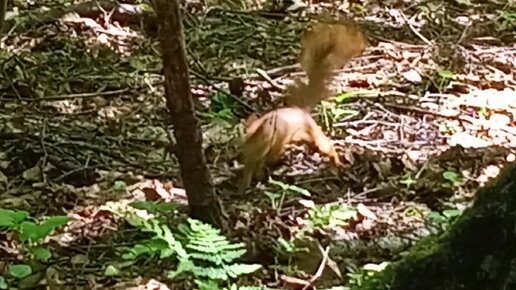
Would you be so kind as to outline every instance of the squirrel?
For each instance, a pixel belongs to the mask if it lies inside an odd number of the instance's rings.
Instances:
[[[285,100],[286,107],[273,110],[259,118],[253,113],[245,122],[245,141],[242,148],[242,154],[244,166],[242,177],[239,187],[240,194],[250,185],[253,177],[263,178],[263,166],[270,166],[278,161],[289,143],[303,142],[313,145],[322,153],[330,157],[331,161],[337,166],[342,166],[339,156],[329,137],[325,135],[310,114],[310,110],[323,100],[330,97],[329,83],[331,80],[334,69],[342,66],[353,57],[361,53],[367,45],[367,41],[361,32],[355,27],[349,24],[319,23],[306,30],[301,37],[301,52],[298,60],[302,69],[306,71],[308,83],[297,80],[287,88]]]
[[[270,166],[277,162],[281,156],[287,144],[299,142],[304,142],[313,145],[322,153],[330,157],[333,163],[338,166],[342,166],[337,152],[330,139],[325,134],[308,112],[304,109],[297,107],[283,107],[270,112],[258,119],[254,114],[246,120],[246,141],[243,148],[243,155],[245,159],[242,181],[239,187],[240,193],[249,186],[253,177],[256,176],[259,178],[263,177],[263,165]]]

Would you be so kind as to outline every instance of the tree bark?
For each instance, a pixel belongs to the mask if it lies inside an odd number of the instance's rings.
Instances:
[[[363,287],[359,287],[355,289],[424,290],[445,290],[472,289],[493,290],[516,289],[516,166],[510,164],[498,178],[477,192],[477,197],[472,207],[465,211],[446,233],[439,237],[430,238],[422,241],[412,249],[408,255],[379,274]]]
[[[202,135],[199,127],[199,123],[194,114],[195,112],[190,88],[188,66],[186,58],[182,23],[180,17],[179,0],[155,0],[153,4],[156,9],[160,30],[159,37],[163,60],[163,69],[165,77],[165,94],[174,129],[174,135],[177,141],[176,155],[180,165],[181,175],[188,199],[190,213],[190,217],[209,223],[220,228],[222,224],[222,215],[219,201],[216,195],[209,171],[206,164],[202,148]]]
[[[5,17],[7,9],[7,0],[0,0],[0,35],[2,34],[3,30],[3,26],[5,19]]]

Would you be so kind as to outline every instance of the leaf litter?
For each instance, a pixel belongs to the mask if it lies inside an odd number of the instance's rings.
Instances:
[[[437,231],[427,224],[425,217],[431,212],[453,207],[463,208],[473,197],[475,190],[497,175],[503,165],[514,160],[516,92],[514,30],[502,12],[505,8],[494,4],[412,3],[389,4],[382,1],[359,1],[355,4],[334,4],[361,24],[373,42],[363,55],[354,59],[339,72],[332,84],[333,91],[356,94],[319,106],[317,115],[338,145],[347,167],[338,171],[326,165],[323,157],[303,146],[292,146],[284,158],[284,164],[272,173],[274,179],[301,187],[310,192],[310,198],[288,195],[277,209],[272,208],[270,199],[261,194],[237,197],[230,194],[235,184],[237,148],[241,131],[237,120],[213,121],[227,116],[211,110],[215,92],[228,91],[232,79],[242,78],[242,90],[229,107],[238,118],[245,118],[250,109],[263,113],[277,106],[282,97],[281,88],[303,74],[293,66],[299,49],[297,35],[307,25],[304,18],[287,17],[280,20],[229,9],[213,9],[201,14],[189,14],[185,21],[187,50],[192,77],[193,92],[203,125],[206,155],[214,180],[221,192],[232,229],[228,235],[250,242],[250,256],[266,264],[274,262],[277,239],[289,240],[306,231],[310,205],[329,203],[355,205],[358,211],[348,224],[306,233],[331,242],[329,257],[338,263],[353,260],[358,264],[387,260],[420,238]],[[103,16],[103,20],[68,14],[57,26],[43,24],[3,38],[2,61],[2,87],[0,117],[0,168],[1,206],[26,209],[38,215],[67,211],[74,222],[51,238],[74,248],[63,248],[61,255],[74,257],[78,262],[85,253],[104,258],[88,264],[93,268],[110,260],[112,245],[120,245],[138,235],[97,206],[112,200],[127,204],[130,200],[139,199],[186,202],[180,179],[161,86],[160,65],[156,42],[142,36],[129,26],[122,26]],[[254,191],[275,191],[275,185],[261,183]],[[80,271],[70,276],[88,282],[88,274]],[[128,187],[116,191],[112,185],[122,180]],[[313,6],[318,11],[328,5],[324,2]],[[315,273],[313,265],[304,267],[307,273]],[[58,27],[71,29],[72,34],[62,33]],[[96,277],[95,283],[102,283],[102,278]]]

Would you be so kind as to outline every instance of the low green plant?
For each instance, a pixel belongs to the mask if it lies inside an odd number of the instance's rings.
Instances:
[[[185,223],[179,224],[174,232],[166,225],[156,218],[144,219],[136,215],[131,208],[123,209],[111,202],[104,207],[116,214],[123,216],[130,224],[145,232],[152,234],[151,238],[138,243],[124,253],[122,259],[133,260],[143,255],[157,257],[161,259],[172,258],[177,261],[177,268],[167,272],[167,276],[172,279],[191,278],[201,290],[214,289],[261,289],[259,288],[248,288],[235,286],[232,280],[242,275],[253,273],[262,267],[261,265],[238,263],[234,262],[245,254],[245,243],[230,243],[218,230],[209,225],[193,219],[188,219]],[[223,283],[226,288],[220,288]]]
[[[447,209],[440,212],[434,211],[429,213],[426,217],[427,220],[434,224],[439,226],[442,230],[444,230],[450,226],[456,218],[460,216],[462,212],[458,209]]]
[[[21,244],[20,250],[22,255],[30,259],[34,259],[38,261],[47,261],[51,258],[52,254],[50,250],[42,245],[43,240],[52,232],[57,228],[63,226],[68,222],[68,218],[65,216],[53,216],[47,217],[41,222],[36,222],[31,220],[28,212],[19,210],[1,209],[0,207],[0,228],[6,228],[17,233],[17,235]],[[9,264],[8,272],[13,278],[20,279],[32,274],[32,269],[30,265],[24,264]]]
[[[322,228],[340,227],[348,225],[349,220],[356,217],[357,211],[353,208],[345,204],[335,203],[332,204],[316,205],[308,210],[308,220],[310,224],[310,227],[324,229]]]
[[[514,11],[498,10],[497,12],[498,14],[495,21],[496,25],[496,29],[499,31],[508,30],[512,30],[516,29],[516,11]]]
[[[231,120],[235,118],[233,111],[235,107],[236,103],[233,97],[229,95],[222,92],[215,92],[211,97],[211,101],[209,109],[208,116],[211,116],[213,118],[219,118],[225,120]]]
[[[296,195],[302,195],[308,197],[312,196],[309,191],[303,188],[294,185],[286,184],[286,183],[269,178],[269,183],[275,186],[276,190],[274,191],[265,191],[265,195],[270,199],[272,208],[279,211],[281,208],[284,201],[287,196]]]
[[[417,182],[412,176],[412,174],[408,173],[407,173],[400,178],[399,183],[404,185],[408,188],[409,188],[413,185],[417,183]]]
[[[348,271],[347,275],[349,279],[348,285],[352,287],[360,289],[361,285],[362,287],[366,281],[372,277],[375,273],[383,271],[389,264],[389,262],[383,262],[379,264],[370,263],[363,266],[359,268],[355,266],[351,267],[348,267]]]
[[[29,265],[25,264],[10,264],[9,267],[8,272],[11,276],[15,278],[20,279],[24,278],[32,274],[32,269]]]
[[[454,73],[452,71],[445,69],[441,69],[436,72],[435,75],[431,75],[429,78],[429,81],[427,86],[424,90],[429,90],[430,86],[432,85],[436,88],[439,93],[441,93],[445,92],[446,88],[456,84],[462,84],[459,82],[454,81],[455,77]]]
[[[8,289],[9,287],[4,277],[2,276],[0,276],[0,289]]]
[[[275,246],[276,260],[275,266],[272,266],[272,268],[275,268],[287,274],[292,274],[294,275],[299,272],[296,266],[291,264],[293,258],[297,253],[301,253],[309,251],[307,247],[296,245],[296,242],[301,240],[305,238],[304,233],[301,231],[296,233],[290,240],[286,240],[280,237],[276,242]],[[278,261],[280,256],[289,258],[286,265],[281,265]]]
[[[171,212],[177,208],[177,204],[175,203],[168,202],[148,201],[136,201],[131,203],[131,206],[137,209],[144,210],[154,214],[161,213],[165,214]]]
[[[356,116],[360,114],[360,112],[356,110],[345,109],[341,106],[351,100],[362,95],[365,95],[371,93],[368,91],[354,91],[352,92],[346,92],[339,95],[334,98],[332,102],[323,101],[321,105],[321,118],[323,123],[323,127],[327,130],[330,130],[335,122],[339,121],[342,117],[347,116]]]
[[[464,179],[461,175],[454,171],[448,171],[450,170],[443,172],[442,175],[445,180],[449,182],[450,183],[445,183],[444,186],[449,187],[449,186],[458,187],[462,186],[465,184],[465,180]]]

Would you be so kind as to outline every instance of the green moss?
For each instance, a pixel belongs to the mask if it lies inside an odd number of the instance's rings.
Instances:
[[[478,191],[475,203],[453,224],[448,232],[441,235],[425,238],[416,245],[399,261],[391,264],[383,271],[367,278],[363,286],[351,288],[355,290],[380,290],[384,289],[395,290],[404,290],[437,289],[441,290],[478,289],[486,290],[511,289],[516,289],[516,249],[514,245],[516,241],[516,218],[516,167],[508,166],[497,180]]]

